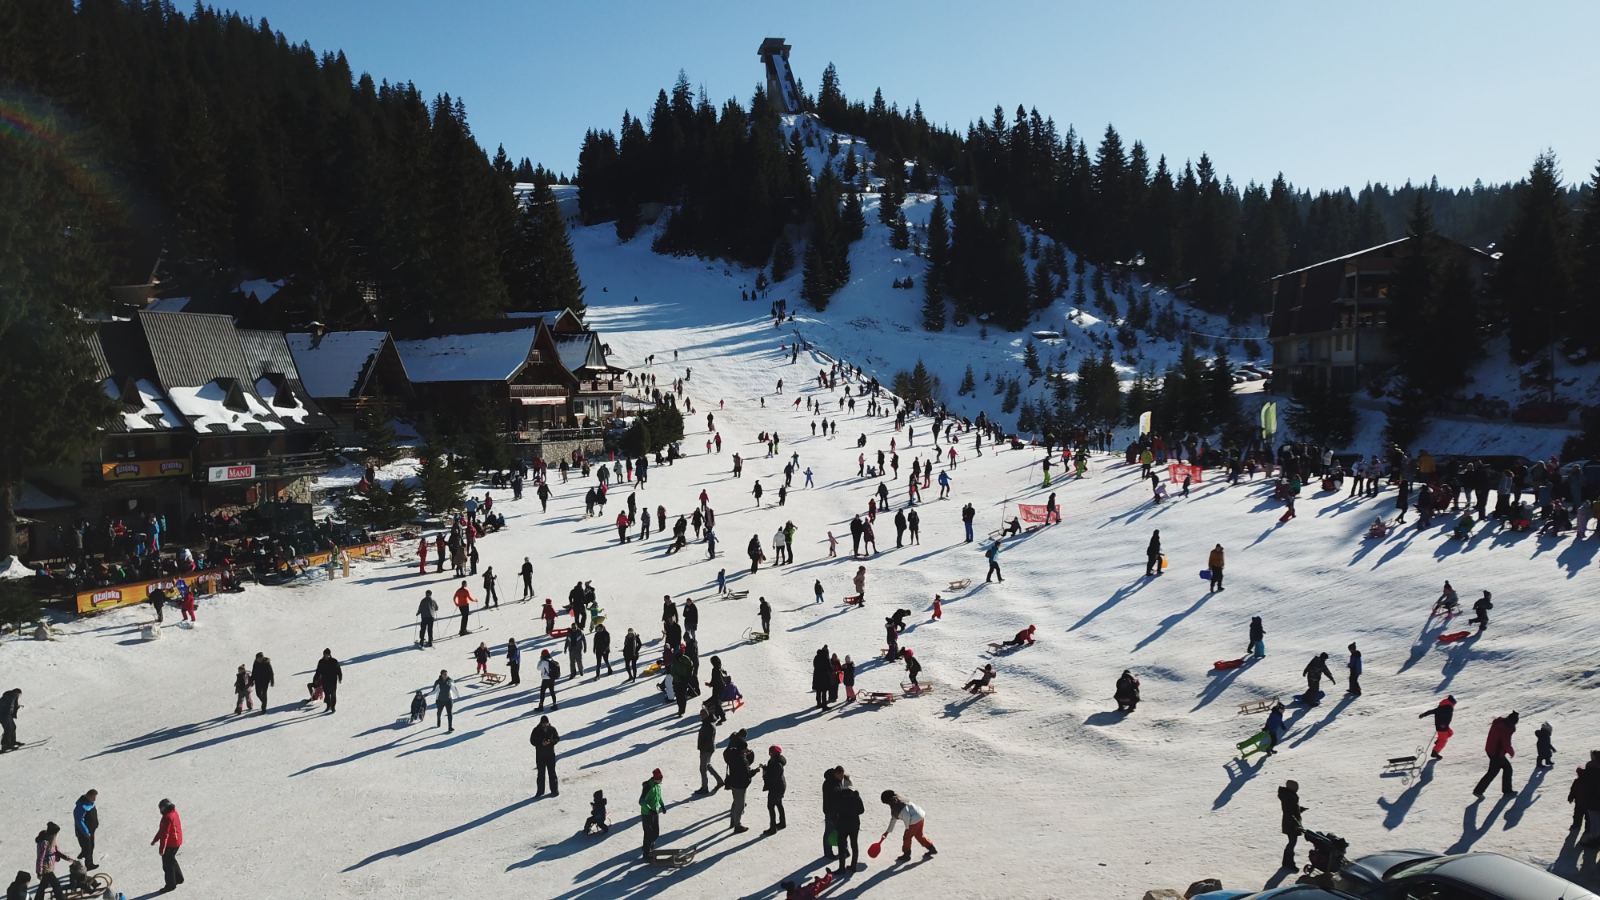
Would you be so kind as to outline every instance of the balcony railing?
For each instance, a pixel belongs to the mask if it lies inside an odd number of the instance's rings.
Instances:
[[[509,396],[514,399],[519,398],[552,397],[567,397],[567,389],[559,385],[527,384],[510,384],[509,389]]]

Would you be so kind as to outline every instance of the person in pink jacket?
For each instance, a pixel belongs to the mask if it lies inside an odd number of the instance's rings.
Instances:
[[[161,856],[165,883],[160,893],[171,892],[184,882],[183,873],[176,857],[183,842],[183,834],[181,820],[174,804],[169,799],[162,799],[157,806],[162,814],[158,830],[150,844],[157,846]]]

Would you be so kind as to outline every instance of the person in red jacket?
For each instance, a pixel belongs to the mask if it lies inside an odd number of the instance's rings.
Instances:
[[[157,846],[162,860],[165,884],[160,893],[171,892],[184,882],[184,877],[176,856],[183,843],[182,823],[174,804],[169,799],[162,799],[157,806],[162,814],[158,831],[150,843]]]
[[[426,573],[427,558],[429,545],[426,536],[420,539],[418,547],[419,569],[418,574],[421,575]]]
[[[1512,740],[1519,717],[1518,713],[1514,711],[1507,716],[1494,718],[1487,736],[1485,751],[1489,759],[1488,769],[1475,788],[1472,794],[1481,799],[1485,790],[1493,780],[1497,772],[1501,775],[1502,793],[1508,796],[1514,794],[1511,783],[1512,769],[1509,758],[1514,756]]]
[[[462,581],[460,586],[454,594],[453,602],[459,610],[460,622],[458,634],[464,637],[468,632],[468,624],[470,612],[470,605],[473,599],[467,586],[467,581]]]

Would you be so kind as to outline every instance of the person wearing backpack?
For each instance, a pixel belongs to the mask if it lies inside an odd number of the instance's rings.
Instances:
[[[543,711],[545,698],[547,691],[554,709],[559,709],[556,694],[556,682],[560,675],[560,665],[547,649],[543,649],[537,667],[541,680],[538,710]]]

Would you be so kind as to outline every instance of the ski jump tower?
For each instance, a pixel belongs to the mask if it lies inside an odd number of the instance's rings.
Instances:
[[[794,114],[801,111],[798,91],[788,61],[791,48],[781,37],[767,37],[758,48],[758,56],[765,65],[767,95],[779,105],[784,113]]]

